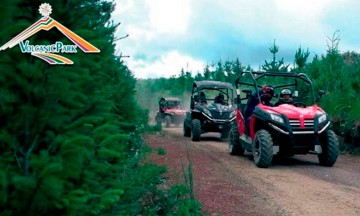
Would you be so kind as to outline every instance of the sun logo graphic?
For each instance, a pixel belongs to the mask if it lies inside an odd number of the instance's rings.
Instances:
[[[29,53],[34,56],[39,58],[51,64],[73,64],[73,61],[63,56],[59,55],[59,53],[77,53],[77,48],[81,49],[84,53],[99,53],[100,50],[73,32],[49,16],[51,15],[52,9],[51,5],[47,3],[42,3],[39,8],[39,12],[43,17],[22,32],[6,43],[0,47],[0,51],[13,47],[19,44],[22,53]],[[38,32],[42,30],[48,31],[53,28],[54,26],[62,33],[71,41],[75,44],[71,45],[64,45],[61,41],[57,41],[53,44],[49,45],[31,45],[27,39]]]

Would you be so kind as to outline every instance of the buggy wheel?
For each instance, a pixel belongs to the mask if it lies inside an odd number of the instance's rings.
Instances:
[[[223,130],[225,131],[221,131],[220,134],[221,139],[227,139],[229,136],[229,130]]]
[[[256,166],[263,168],[270,166],[273,156],[273,143],[272,138],[269,132],[263,129],[256,132],[255,139],[253,142],[253,156]]]
[[[331,130],[327,130],[326,132],[322,134],[320,138],[322,150],[322,153],[318,155],[319,163],[320,165],[330,167],[334,165],[337,159],[339,152],[338,143],[338,139],[335,133]]]
[[[232,126],[229,133],[229,138],[228,142],[229,146],[229,151],[230,155],[243,155],[245,151],[242,147],[239,140],[239,135],[236,124],[235,126]]]
[[[161,120],[161,116],[160,115],[156,115],[155,120],[157,125],[161,125],[162,121]]]
[[[170,127],[171,123],[171,117],[167,115],[166,117],[165,115],[165,127],[168,128]]]
[[[183,126],[183,133],[184,137],[190,137],[191,135],[191,128],[187,127],[187,126],[184,121]]]
[[[192,122],[192,128],[191,135],[192,141],[200,141],[201,135],[201,124],[200,120],[196,119],[193,119]]]

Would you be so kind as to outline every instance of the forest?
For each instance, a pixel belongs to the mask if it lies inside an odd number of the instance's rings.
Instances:
[[[184,184],[175,185],[166,191],[156,186],[163,181],[161,177],[167,168],[145,162],[145,157],[152,150],[144,144],[142,135],[147,128],[147,112],[137,104],[134,92],[136,80],[122,59],[116,55],[114,41],[118,39],[113,34],[120,24],[111,20],[111,14],[115,7],[114,2],[98,0],[48,1],[52,8],[51,17],[67,28],[82,36],[102,52],[94,54],[89,54],[79,51],[75,54],[63,54],[75,63],[71,65],[51,65],[44,61],[29,54],[21,53],[19,46],[1,51],[0,58],[1,77],[0,75],[0,215],[156,215],[181,214],[181,212],[199,212],[200,206],[189,194],[188,186]],[[2,1],[0,9],[0,44],[2,45],[37,21],[40,17],[38,8],[44,2],[38,1],[20,0],[16,1]],[[72,44],[70,40],[54,28],[49,31],[40,31],[28,39],[31,44],[41,44],[48,45],[57,41],[67,44]]]

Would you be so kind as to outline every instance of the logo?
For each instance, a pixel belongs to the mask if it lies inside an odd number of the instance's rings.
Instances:
[[[19,34],[2,46],[0,47],[0,51],[13,47],[19,44],[22,53],[29,53],[34,56],[39,58],[51,64],[73,64],[73,61],[58,54],[61,53],[77,53],[79,47],[83,52],[88,53],[99,53],[100,50],[73,32],[49,16],[52,11],[51,5],[47,3],[42,3],[39,8],[39,12],[43,17]],[[53,44],[49,45],[32,45],[27,39],[38,32],[42,30],[48,31],[53,28],[55,27],[62,33],[71,41],[75,44],[70,45],[66,45],[59,41],[57,41]]]

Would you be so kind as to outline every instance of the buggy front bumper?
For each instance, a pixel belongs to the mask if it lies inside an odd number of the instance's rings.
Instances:
[[[268,123],[269,126],[275,130],[285,135],[289,135],[292,134],[296,135],[307,134],[316,134],[314,133],[320,134],[326,130],[329,126],[330,124],[330,120],[326,125],[319,130],[317,131],[313,130],[303,131],[286,131],[275,125],[271,123]]]
[[[211,121],[212,123],[219,124],[226,124],[232,122],[234,120],[235,120],[236,117],[235,116],[231,118],[227,119],[217,119],[210,116],[205,113],[201,113],[207,118],[207,121]]]
[[[287,131],[271,123],[268,123],[273,142],[274,142],[274,147],[278,147],[277,151],[281,154],[309,154],[307,153],[320,154],[322,151],[321,143],[320,141],[320,137],[323,132],[329,128],[330,122],[327,122],[320,130],[314,129],[316,130],[293,131],[291,130]]]

